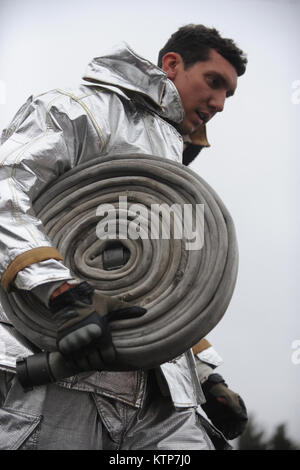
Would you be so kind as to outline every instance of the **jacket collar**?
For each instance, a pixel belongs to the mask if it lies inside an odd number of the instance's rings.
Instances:
[[[200,128],[189,136],[191,141],[191,143],[204,147],[210,147],[210,145],[207,138],[207,133],[205,124],[203,124]]]
[[[104,56],[95,58],[91,61],[83,78],[86,81],[113,86],[125,91],[133,92],[143,98],[143,104],[148,107],[154,109],[159,115],[176,123],[180,123],[183,120],[184,112],[178,92],[173,83],[162,70],[147,60],[137,55],[126,43],[122,43],[119,47],[115,48],[112,52]]]
[[[84,80],[98,84],[127,96],[132,96],[132,94],[142,102],[144,106],[160,115],[160,116],[177,124],[183,121],[184,116],[184,112],[179,94],[175,86],[164,71],[149,61],[136,54],[126,43],[122,43],[110,53],[104,56],[95,58],[90,62],[83,78]],[[192,143],[204,146],[209,146],[206,135],[206,129],[203,125],[201,128],[190,136]]]

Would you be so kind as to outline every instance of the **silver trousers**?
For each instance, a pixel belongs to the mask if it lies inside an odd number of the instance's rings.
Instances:
[[[215,448],[206,430],[208,422],[203,426],[203,418],[198,415],[195,407],[176,409],[170,398],[162,395],[156,381],[154,374],[148,373],[142,407],[137,408],[120,401],[94,393],[66,389],[56,384],[37,387],[25,394],[14,375],[6,372],[0,372],[1,379],[0,392],[1,403],[0,414],[0,449],[5,450],[128,450],[214,450]]]

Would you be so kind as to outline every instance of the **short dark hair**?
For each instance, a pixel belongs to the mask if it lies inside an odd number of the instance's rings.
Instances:
[[[246,69],[247,60],[246,56],[241,49],[239,49],[233,40],[228,38],[222,38],[219,32],[214,28],[209,28],[202,25],[189,24],[178,29],[169,39],[164,47],[160,50],[158,58],[158,66],[162,67],[162,57],[168,52],[177,52],[182,58],[186,69],[198,61],[204,61],[209,60],[210,50],[214,49],[228,61],[236,70],[238,76],[243,75]]]

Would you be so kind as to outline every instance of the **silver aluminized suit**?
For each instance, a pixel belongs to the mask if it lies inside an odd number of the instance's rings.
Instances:
[[[0,150],[0,173],[1,177],[0,222],[1,235],[0,274],[4,273],[10,263],[20,254],[40,246],[51,246],[51,242],[45,234],[42,225],[33,212],[31,202],[47,184],[77,165],[95,157],[119,154],[151,154],[182,162],[183,139],[172,124],[183,121],[184,112],[177,89],[162,70],[137,55],[125,44],[111,54],[94,59],[89,65],[82,84],[76,89],[56,89],[27,100],[3,134]],[[214,448],[201,423],[196,420],[195,408],[204,401],[195,370],[194,359],[191,351],[161,366],[158,381],[165,385],[172,398],[164,396],[157,390],[157,401],[165,405],[155,405],[155,412],[151,411],[156,400],[150,397],[153,386],[153,375],[144,371],[124,372],[99,372],[79,375],[46,387],[40,387],[24,395],[14,379],[11,387],[13,369],[17,355],[28,355],[30,347],[24,338],[9,323],[2,311],[0,327],[0,368],[7,377],[8,383],[2,382],[0,390],[4,404],[0,414],[0,448],[62,448],[179,449],[209,449]],[[31,265],[18,272],[14,282],[18,288],[29,290],[48,282],[71,279],[70,271],[59,261],[49,259]],[[72,410],[81,408],[78,423],[86,422],[89,429],[94,429],[94,437],[81,438],[67,437],[53,417],[56,404],[64,400],[71,406],[70,424],[78,421]],[[101,417],[102,431],[91,426],[96,420],[90,396],[94,397],[93,406]],[[49,441],[50,421],[55,430],[57,441],[52,436]],[[126,428],[124,421],[131,423],[132,428]],[[40,426],[41,414],[46,425]],[[37,444],[41,428],[41,444]],[[79,396],[82,408],[77,406]],[[125,444],[124,435],[130,440]],[[216,365],[213,356],[210,362]],[[137,436],[143,436],[139,442]]]

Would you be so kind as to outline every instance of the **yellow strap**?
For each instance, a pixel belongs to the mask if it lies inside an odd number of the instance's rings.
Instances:
[[[8,266],[1,278],[1,286],[6,292],[10,292],[10,286],[19,271],[30,265],[44,260],[49,259],[64,260],[58,250],[52,247],[39,247],[27,251],[17,256]]]
[[[195,355],[212,346],[211,345],[205,338],[201,340],[196,344],[192,348],[194,355]]]

